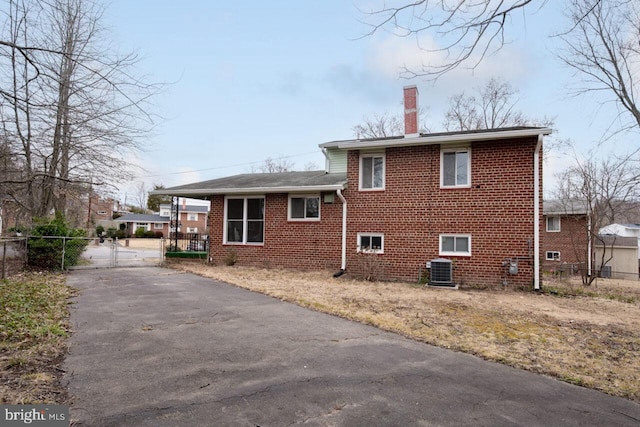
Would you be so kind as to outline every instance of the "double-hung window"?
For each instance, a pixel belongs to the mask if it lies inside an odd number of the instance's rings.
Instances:
[[[197,221],[198,219],[198,213],[188,213],[188,221]]]
[[[445,188],[464,187],[470,187],[471,183],[470,148],[460,148],[458,149],[443,149],[441,152],[441,187]]]
[[[225,220],[224,243],[235,244],[260,244],[264,243],[264,211],[265,199],[262,197],[247,197],[245,198],[227,198],[225,201]]]
[[[295,195],[289,197],[289,220],[302,220],[315,221],[320,219],[320,196],[316,195],[303,196]]]
[[[459,256],[471,256],[471,235],[466,235],[452,234],[450,235],[440,235],[440,255]]]
[[[360,190],[384,190],[385,184],[385,154],[363,154],[360,158],[360,180],[359,184]]]
[[[561,230],[561,220],[559,216],[548,216],[547,218],[546,227],[546,231],[549,232],[560,232]]]

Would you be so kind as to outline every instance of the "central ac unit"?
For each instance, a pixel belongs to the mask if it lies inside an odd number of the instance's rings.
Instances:
[[[435,259],[430,262],[431,270],[431,278],[430,283],[436,285],[452,285],[452,260],[446,259],[438,258],[440,259]]]

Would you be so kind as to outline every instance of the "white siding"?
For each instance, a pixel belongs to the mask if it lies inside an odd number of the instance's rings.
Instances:
[[[347,173],[347,150],[332,149],[328,149],[326,153],[327,153],[327,173]]]

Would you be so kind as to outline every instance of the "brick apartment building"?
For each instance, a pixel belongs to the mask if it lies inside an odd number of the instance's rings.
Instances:
[[[405,135],[394,137],[332,141],[319,145],[327,160],[324,171],[239,175],[159,190],[153,193],[208,199],[211,203],[209,217],[210,261],[219,262],[232,252],[240,264],[263,265],[302,269],[328,269],[360,275],[375,262],[381,269],[383,278],[415,281],[426,275],[435,284],[512,284],[539,288],[542,218],[542,138],[552,132],[549,128],[524,127],[441,133],[419,133],[417,121],[417,87],[405,87]]]
[[[566,201],[550,200],[544,202],[543,212],[544,216],[544,232],[542,258],[542,269],[547,272],[569,274],[578,273],[580,269],[588,268],[589,253],[588,234],[588,220],[585,202],[575,201]]]

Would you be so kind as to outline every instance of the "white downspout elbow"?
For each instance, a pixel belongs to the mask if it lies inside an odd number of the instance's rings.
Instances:
[[[343,206],[342,219],[342,228],[341,259],[341,270],[342,272],[346,271],[346,257],[347,235],[347,202],[342,193],[341,189],[336,190],[338,196],[342,202]]]
[[[542,147],[543,135],[539,134],[534,153],[534,255],[534,290],[540,290],[540,211],[540,152]]]

